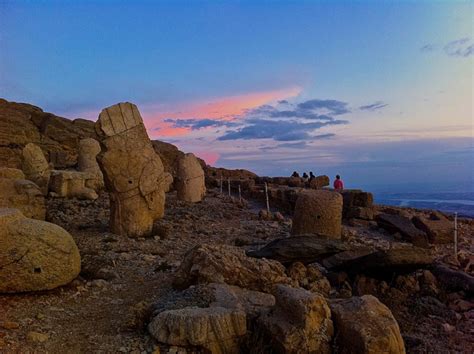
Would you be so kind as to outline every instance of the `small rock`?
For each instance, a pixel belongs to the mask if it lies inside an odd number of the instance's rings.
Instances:
[[[455,331],[455,327],[447,323],[443,323],[445,324],[442,324],[443,329],[446,333],[450,333],[454,331]]]
[[[38,332],[33,331],[29,331],[27,335],[27,340],[31,342],[43,343],[49,339],[49,336],[46,334]]]
[[[11,321],[6,321],[2,323],[0,323],[0,327],[6,329],[18,329],[20,327],[19,323]]]

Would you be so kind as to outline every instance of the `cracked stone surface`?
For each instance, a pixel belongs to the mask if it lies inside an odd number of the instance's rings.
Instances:
[[[102,152],[98,157],[99,164],[103,172],[107,189],[110,194],[111,211],[110,216],[110,228],[113,233],[135,237],[147,236],[151,234],[154,221],[162,217],[164,213],[165,193],[165,178],[164,169],[161,159],[155,152],[145,129],[142,118],[136,105],[129,103],[120,103],[103,109],[96,124],[96,130],[101,140]]]
[[[66,284],[76,278],[80,271],[81,263],[79,251],[71,235],[59,226],[46,222],[27,218],[17,209],[2,208],[0,212],[0,293],[6,293],[47,290]]]

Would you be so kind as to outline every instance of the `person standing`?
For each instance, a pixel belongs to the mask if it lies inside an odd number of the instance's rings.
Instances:
[[[336,190],[340,191],[344,189],[344,184],[340,177],[340,175],[336,175],[336,178],[333,185],[335,190]]]

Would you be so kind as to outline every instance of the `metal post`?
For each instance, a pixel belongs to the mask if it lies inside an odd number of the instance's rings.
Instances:
[[[265,184],[265,192],[266,202],[267,212],[270,212],[269,202],[268,191],[268,187],[266,181]]]
[[[231,195],[231,191],[230,178],[228,178],[228,192],[229,198]]]
[[[239,183],[238,188],[239,198],[239,202],[242,202],[241,190],[241,186]]]
[[[456,261],[458,257],[458,231],[457,220],[458,214],[459,213],[455,212],[454,223],[454,254]]]
[[[223,181],[222,176],[221,174],[220,181],[220,193],[222,196],[223,190]]]

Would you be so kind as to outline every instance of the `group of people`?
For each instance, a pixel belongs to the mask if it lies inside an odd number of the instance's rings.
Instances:
[[[306,184],[306,182],[310,182],[316,177],[311,170],[309,173],[309,177],[305,171],[301,177],[297,171],[294,171],[292,175],[290,176],[293,177],[302,178],[302,179]],[[341,175],[336,175],[335,179],[333,183],[333,186],[335,190],[343,190],[344,188],[344,184],[340,176]]]

